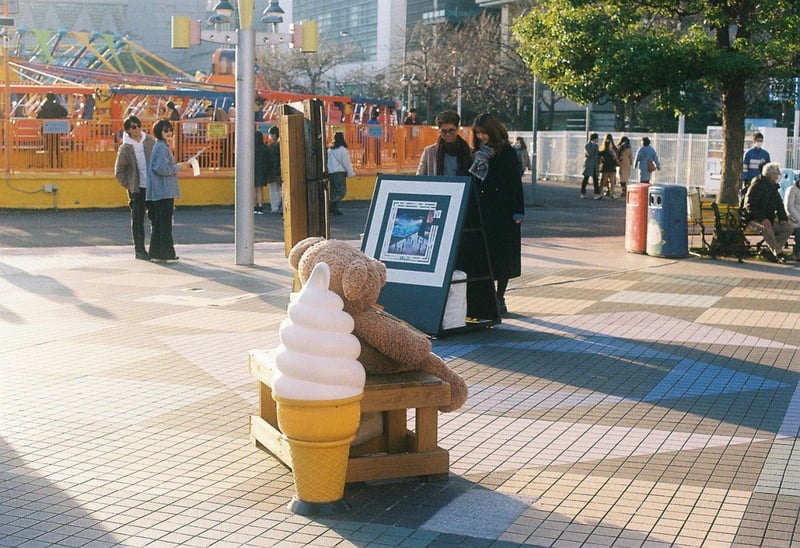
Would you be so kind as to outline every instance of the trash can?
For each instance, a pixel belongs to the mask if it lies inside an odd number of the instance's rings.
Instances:
[[[648,212],[646,253],[650,255],[661,257],[684,257],[688,255],[687,191],[685,187],[677,185],[651,185],[648,190]]]
[[[627,184],[626,201],[625,246],[626,252],[639,253],[645,254],[646,250],[647,222],[648,207],[647,200],[649,184]]]

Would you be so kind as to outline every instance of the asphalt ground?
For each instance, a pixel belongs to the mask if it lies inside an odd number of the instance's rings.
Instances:
[[[125,208],[114,209],[0,210],[0,248],[131,245],[129,209]],[[579,184],[554,181],[540,181],[532,193],[528,183],[527,195],[534,194],[527,207],[525,221],[522,226],[523,238],[619,236],[625,234],[625,200],[580,200],[579,195]],[[233,243],[235,232],[235,214],[233,206],[203,207],[183,207],[178,205],[175,212],[173,232],[176,244],[214,244]],[[369,201],[344,201],[341,206],[344,215],[331,218],[331,238],[347,240],[358,239],[364,228],[369,209]],[[280,216],[267,213],[255,216],[254,239],[255,243],[283,241],[283,224]]]

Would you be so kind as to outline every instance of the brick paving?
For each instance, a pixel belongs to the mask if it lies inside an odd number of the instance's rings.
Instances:
[[[440,444],[451,452],[451,474],[448,482],[427,483],[411,480],[347,485],[348,513],[328,518],[302,518],[285,509],[293,493],[291,473],[248,439],[248,416],[256,413],[257,385],[247,374],[247,351],[276,346],[278,325],[285,315],[291,281],[281,242],[258,242],[254,267],[234,266],[232,244],[178,245],[179,263],[165,265],[134,260],[129,246],[0,248],[0,546],[789,546],[800,543],[800,357],[800,279],[796,263],[774,265],[758,261],[667,259],[625,253],[620,235],[591,238],[525,238],[522,277],[512,281],[506,298],[510,314],[496,328],[435,340],[433,349],[468,381],[471,396],[461,411],[440,415]]]

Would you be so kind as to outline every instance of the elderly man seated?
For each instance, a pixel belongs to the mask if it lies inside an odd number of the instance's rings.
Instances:
[[[766,247],[762,248],[762,255],[770,261],[784,263],[782,250],[787,241],[792,230],[779,190],[779,181],[781,177],[781,169],[779,164],[775,162],[769,162],[763,166],[761,175],[753,179],[749,186],[744,199],[743,211],[745,220],[751,228],[759,230],[763,236]]]

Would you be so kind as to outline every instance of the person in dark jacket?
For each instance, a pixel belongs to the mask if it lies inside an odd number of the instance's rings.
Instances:
[[[267,184],[267,153],[263,133],[260,131],[256,130],[254,140],[254,176],[255,198],[256,201],[253,214],[260,215],[264,213],[263,205],[264,199],[264,188]]]
[[[43,102],[37,115],[37,119],[49,120],[52,119],[66,119],[68,116],[68,111],[59,101],[55,93],[47,93]],[[45,150],[49,163],[49,167],[55,168],[62,167],[61,152],[60,154],[61,143],[60,141],[61,133],[51,132],[44,131],[47,127],[43,126],[43,138]]]
[[[491,114],[486,113],[478,116],[473,123],[473,135],[474,161],[469,170],[479,191],[479,206],[487,240],[493,277],[497,284],[496,288],[497,306],[500,313],[506,313],[507,309],[504,298],[509,279],[521,276],[521,225],[525,212],[519,160],[509,141],[507,130],[499,120]]]
[[[269,188],[269,193],[271,213],[276,214],[283,214],[282,179],[281,157],[279,131],[278,126],[272,126],[268,131],[268,142],[266,145],[266,157],[265,164],[266,178]]]
[[[762,248],[762,255],[772,262],[784,262],[782,251],[792,231],[792,226],[788,219],[779,190],[779,181],[781,177],[781,171],[780,164],[775,161],[764,164],[761,175],[752,180],[745,195],[743,209],[744,219],[750,227],[761,231],[766,246]]]

